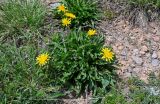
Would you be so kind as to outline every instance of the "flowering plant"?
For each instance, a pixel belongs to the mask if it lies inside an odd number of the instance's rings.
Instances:
[[[62,5],[61,5],[57,7],[57,11],[54,11],[55,17],[59,19],[64,18],[70,18],[70,19],[72,23],[70,26],[71,27],[80,27],[78,26],[85,27],[93,27],[94,21],[97,20],[98,20],[99,16],[98,17],[99,12],[97,7],[97,3],[96,0],[86,0],[88,1],[84,0],[63,0]]]
[[[107,87],[108,87],[114,83],[114,80],[113,76],[115,69],[114,65],[115,63],[115,56],[111,49],[106,47],[103,47],[104,43],[104,39],[103,35],[98,35],[94,32],[97,30],[92,31],[92,35],[89,34],[92,29],[87,32],[83,32],[79,30],[77,31],[73,31],[69,34],[64,36],[65,35],[60,34],[54,35],[52,43],[49,45],[49,49],[50,55],[52,58],[49,65],[49,73],[52,73],[52,75],[56,75],[56,83],[66,88],[71,89],[79,94],[84,92],[86,88],[90,91],[93,91],[95,95],[97,93],[99,89],[103,89],[105,91]]]

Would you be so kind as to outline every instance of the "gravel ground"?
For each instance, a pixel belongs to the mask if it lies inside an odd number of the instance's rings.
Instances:
[[[107,20],[100,23],[100,28],[106,36],[106,45],[110,45],[113,47],[113,51],[115,52],[120,66],[119,67],[118,73],[121,78],[136,77],[138,77],[143,80],[147,82],[147,80],[149,73],[154,72],[157,76],[160,71],[160,27],[159,22],[151,22],[149,23],[149,27],[147,32],[142,30],[141,28],[136,27],[132,27],[130,26],[128,21],[122,19],[118,19],[110,23]]]

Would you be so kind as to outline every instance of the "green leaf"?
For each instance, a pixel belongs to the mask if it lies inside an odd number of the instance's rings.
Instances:
[[[106,79],[102,79],[102,84],[104,89],[111,83]]]

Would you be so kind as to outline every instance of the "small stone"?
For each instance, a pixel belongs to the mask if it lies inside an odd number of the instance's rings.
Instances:
[[[133,68],[137,67],[134,65],[136,64],[134,64],[129,65]]]
[[[148,47],[146,46],[142,46],[141,51],[143,52],[147,52],[148,51]]]
[[[144,51],[140,51],[140,54],[144,55],[146,53]]]
[[[152,55],[152,58],[156,59],[158,56],[156,52],[154,51]]]
[[[126,23],[124,21],[120,21],[116,24],[120,25],[124,25]]]
[[[126,78],[127,78],[131,77],[131,73],[127,72],[124,74],[125,79]]]
[[[141,70],[141,68],[133,68],[132,70],[132,74],[133,76],[137,76],[138,72],[139,74]]]
[[[122,65],[126,65],[126,61],[122,61],[120,62]]]
[[[156,35],[160,35],[160,30],[158,28],[156,34]]]
[[[133,62],[134,60],[136,64],[141,65],[142,65],[143,62],[142,58],[141,58],[137,56],[132,56]]]
[[[160,51],[158,51],[157,55],[160,60]]]
[[[123,49],[121,53],[122,56],[127,56],[127,54],[126,49]]]
[[[122,46],[118,46],[118,50],[121,50],[125,47]]]
[[[146,83],[148,83],[148,75],[147,75],[143,73],[139,75],[139,78],[145,82]]]
[[[138,55],[139,54],[139,50],[138,49],[134,49],[133,52],[134,55]]]
[[[153,45],[152,45],[151,49],[155,51],[159,49],[158,48],[159,46],[155,44]]]
[[[54,3],[50,3],[50,7],[53,9],[55,9],[59,6],[62,5],[58,2]]]
[[[153,40],[156,42],[160,41],[160,37],[159,36],[155,36],[154,35]]]
[[[156,67],[157,66],[158,66],[160,62],[159,61],[158,59],[152,59],[152,63],[151,61],[152,66]]]
[[[147,52],[146,57],[150,57],[151,55],[152,54],[148,53]]]
[[[157,33],[157,29],[154,29],[153,32],[155,35]]]

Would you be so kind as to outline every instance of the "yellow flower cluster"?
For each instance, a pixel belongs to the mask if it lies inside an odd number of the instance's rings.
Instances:
[[[62,19],[62,26],[69,26],[71,24],[71,20],[77,18],[75,17],[77,16],[72,13],[68,12],[68,11],[64,5],[61,5],[57,7],[57,8],[59,12],[63,12],[65,17],[65,18]]]
[[[108,48],[103,48],[101,51],[102,59],[106,60],[107,62],[111,62],[112,61],[114,57],[114,53]],[[89,37],[94,36],[96,34],[96,30],[94,29],[89,29],[87,33]]]
[[[72,14],[74,13],[68,12],[68,11],[64,5],[61,5],[57,7],[58,11],[58,12],[62,12],[64,16],[64,18],[62,18],[62,26],[66,26],[66,27],[70,25],[73,18],[74,20],[76,17],[76,15]],[[108,48],[104,48],[102,49],[100,54],[102,55],[102,59],[106,60],[107,62],[111,62],[114,58],[114,53]],[[38,64],[41,66],[45,65],[49,60],[50,57],[49,56],[46,52],[45,54],[43,54],[39,55],[36,59]],[[88,36],[91,37],[95,35],[96,34],[96,30],[94,29],[89,29],[87,33]]]
[[[57,7],[58,11],[59,12],[63,12],[64,14],[64,18],[62,20],[62,25],[65,26],[69,26],[71,24],[71,20],[76,18],[76,16],[72,13],[68,12],[68,11],[64,5],[61,5]],[[114,53],[108,48],[102,48],[102,49],[100,54],[102,55],[102,59],[103,59],[108,62],[111,62],[114,58]],[[48,62],[50,58],[49,54],[48,53],[45,53],[41,54],[38,56],[36,58],[37,63],[39,66],[43,66],[48,63]],[[91,37],[95,35],[97,31],[94,29],[89,29],[87,33],[88,36]]]

